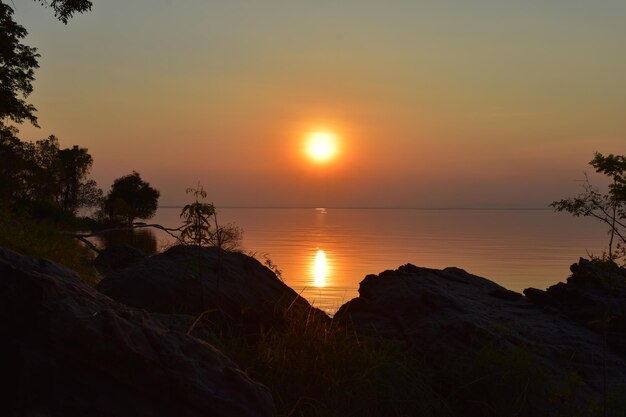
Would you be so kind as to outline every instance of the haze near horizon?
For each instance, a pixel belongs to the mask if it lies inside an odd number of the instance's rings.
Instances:
[[[55,133],[65,147],[75,144],[88,148],[95,161],[92,176],[106,190],[115,178],[135,170],[161,192],[160,205],[179,205],[188,200],[184,190],[200,181],[217,206],[448,207],[543,207],[551,201],[575,193],[593,152],[624,153],[626,94],[625,71],[626,3],[618,1],[575,1],[529,2],[480,0],[475,2],[395,1],[292,2],[274,1],[190,2],[97,0],[91,13],[75,16],[65,27],[48,10],[31,1],[16,4],[15,18],[30,32],[25,43],[37,47],[42,56],[30,102],[37,106],[40,129],[21,125],[21,137],[36,140]],[[306,152],[307,141],[315,131],[336,137],[332,158],[316,159]]]

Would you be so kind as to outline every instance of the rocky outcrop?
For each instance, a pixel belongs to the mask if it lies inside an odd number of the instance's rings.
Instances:
[[[600,335],[561,314],[557,309],[538,306],[520,294],[508,290],[490,281],[456,268],[437,269],[420,268],[409,264],[392,271],[386,271],[378,275],[369,275],[360,283],[359,296],[341,307],[334,318],[352,326],[361,334],[404,341],[409,347],[426,355],[461,352],[489,344],[504,349],[525,348],[535,353],[545,368],[562,375],[568,372],[576,372],[591,386],[598,389],[602,386],[605,370],[610,381],[626,381],[626,359],[617,351],[607,351]]]
[[[575,321],[605,337],[612,348],[622,354],[626,355],[626,269],[605,262],[591,261],[581,258],[578,263],[574,264],[570,267],[572,274],[565,283],[561,282],[550,287],[545,291],[532,288],[523,291],[530,301],[543,308],[556,310]]]
[[[308,302],[280,280],[272,271],[250,256],[211,248],[177,246],[157,255],[147,258],[124,269],[112,271],[98,285],[98,289],[118,301],[130,306],[139,307],[155,313],[202,315],[205,322],[237,329],[248,334],[255,334],[260,329],[279,325],[287,314],[315,314],[321,319],[328,319],[324,313],[312,307]]]
[[[273,412],[272,398],[266,387],[251,380],[231,361],[210,345],[186,334],[169,330],[144,311],[122,305],[101,294],[85,283],[73,272],[51,262],[34,259],[0,248],[0,378],[6,398],[0,406],[0,414],[10,416],[181,416],[270,416]]]
[[[115,270],[122,269],[132,265],[144,259],[145,257],[144,253],[139,249],[127,244],[120,244],[102,249],[98,254],[93,263],[95,268],[101,273],[105,275]]]

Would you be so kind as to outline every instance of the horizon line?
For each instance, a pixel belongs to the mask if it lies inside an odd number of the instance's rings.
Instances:
[[[540,211],[554,210],[548,206],[542,207],[518,207],[514,206],[504,207],[487,207],[489,206],[479,207],[449,206],[435,207],[413,207],[391,206],[327,206],[323,207],[319,206],[304,206],[256,205],[227,205],[223,206],[216,206],[216,208],[225,209],[312,209],[314,210],[319,209],[330,210],[328,209],[339,210],[418,210],[422,211],[433,210],[483,210],[513,211],[515,210]],[[186,205],[164,205],[157,208],[182,208]]]

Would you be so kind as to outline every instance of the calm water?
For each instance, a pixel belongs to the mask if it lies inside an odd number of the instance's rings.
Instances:
[[[600,255],[608,240],[604,228],[590,219],[575,218],[547,210],[426,210],[404,209],[292,209],[270,208],[219,208],[220,223],[233,222],[244,229],[243,249],[261,260],[266,256],[281,270],[284,281],[315,305],[331,313],[346,301],[356,296],[359,282],[368,274],[396,268],[406,263],[435,268],[454,266],[490,279],[512,290],[520,291],[528,287],[544,288],[567,278],[569,265],[588,252]],[[178,227],[180,208],[161,208],[153,220],[161,225]],[[159,247],[165,247],[173,240],[162,232],[158,232]]]

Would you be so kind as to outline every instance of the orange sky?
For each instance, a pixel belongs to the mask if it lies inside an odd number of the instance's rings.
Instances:
[[[36,140],[54,132],[65,146],[76,144],[87,147],[95,159],[93,176],[106,190],[114,178],[135,170],[162,192],[161,205],[185,203],[184,189],[201,181],[217,206],[538,207],[573,193],[594,152],[626,153],[626,53],[626,3],[622,1],[413,1],[231,1],[225,2],[149,0],[95,0],[93,12],[75,18],[66,26],[54,20],[50,11],[31,1],[17,3],[16,19],[29,30],[28,44],[38,47],[42,57],[31,101],[37,106],[41,129],[22,126],[22,137]],[[321,126],[341,137],[341,151],[332,164],[314,165],[301,152],[306,133]]]

